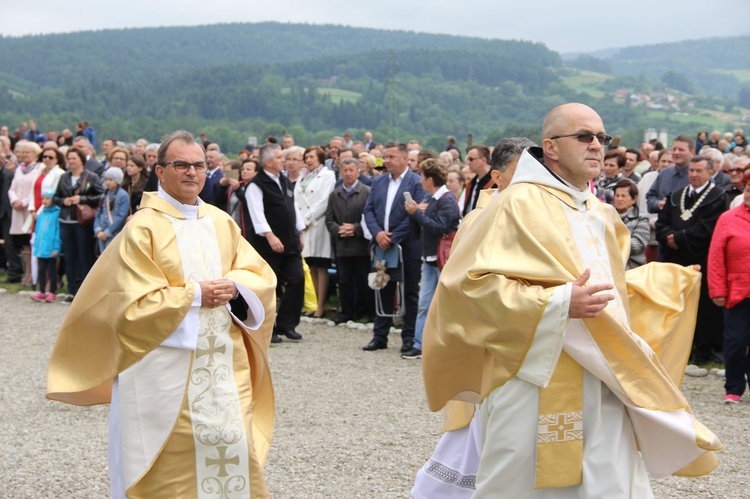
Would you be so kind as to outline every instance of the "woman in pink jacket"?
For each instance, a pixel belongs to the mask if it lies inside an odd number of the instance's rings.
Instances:
[[[750,170],[743,175],[744,189],[744,201],[741,205],[722,214],[717,223],[711,243],[708,260],[708,280],[710,296],[717,306],[724,307],[725,324],[724,329],[724,351],[726,375],[724,403],[739,403],[750,376],[750,357],[747,350],[750,345]]]

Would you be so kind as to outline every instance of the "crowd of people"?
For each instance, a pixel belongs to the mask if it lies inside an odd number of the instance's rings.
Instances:
[[[440,253],[447,252],[461,220],[509,184],[522,151],[536,144],[526,139],[505,139],[493,147],[472,143],[463,157],[451,136],[443,152],[425,148],[418,142],[380,144],[368,133],[359,141],[346,134],[332,138],[328,144],[300,147],[290,135],[239,151],[236,161],[227,157],[218,144],[203,140],[207,160],[202,164],[174,164],[175,169],[207,176],[199,198],[227,212],[239,226],[242,234],[272,267],[278,279],[280,306],[272,341],[302,339],[298,331],[306,280],[311,281],[317,307],[305,315],[324,317],[329,296],[329,269],[337,269],[339,308],[330,318],[337,322],[374,319],[374,334],[364,351],[385,350],[394,317],[403,317],[401,355],[409,360],[421,358],[423,328],[442,265]],[[703,267],[704,276],[693,351],[694,364],[727,360],[728,385],[738,385],[739,370],[750,375],[747,361],[734,360],[747,348],[747,333],[737,324],[748,305],[748,274],[738,262],[743,260],[742,236],[749,229],[740,223],[719,223],[721,242],[710,243],[721,214],[744,203],[750,168],[750,152],[741,128],[729,134],[699,132],[696,139],[678,135],[669,148],[655,140],[641,143],[638,148],[620,146],[618,137],[609,142],[599,177],[588,184],[598,200],[613,205],[631,236],[627,269],[656,260]],[[92,265],[138,209],[144,192],[159,189],[155,171],[159,144],[142,139],[130,144],[106,137],[96,155],[96,133],[87,122],[78,123],[75,135],[68,130],[43,134],[32,120],[8,134],[8,126],[0,128],[2,198],[1,215],[8,281],[35,288],[32,300],[52,302],[65,277],[68,301],[72,301]],[[389,279],[375,293],[368,285],[377,260]],[[726,214],[744,221],[746,207]],[[736,388],[727,388],[729,397],[741,395]],[[702,369],[692,366],[689,373],[703,374]]]
[[[357,141],[346,133],[320,145],[298,146],[291,134],[240,150],[235,161],[216,143],[176,130],[157,143],[103,140],[99,158],[94,128],[82,121],[74,134],[42,135],[32,121],[11,133],[0,127],[1,217],[8,280],[32,288],[35,302],[52,302],[64,279],[71,308],[51,355],[47,397],[76,404],[110,403],[110,475],[113,491],[150,495],[161,486],[183,491],[209,476],[227,478],[213,463],[234,455],[246,487],[264,491],[262,471],[273,425],[273,398],[267,360],[269,343],[303,340],[298,328],[309,291],[316,295],[310,317],[325,317],[332,268],[338,280],[339,306],[333,322],[373,319],[373,336],[363,351],[386,351],[395,318],[401,319],[401,358],[423,359],[426,393],[432,410],[446,409],[447,432],[418,477],[414,497],[491,497],[501,488],[516,497],[537,489],[582,490],[589,497],[601,497],[601,476],[609,477],[606,486],[647,498],[649,475],[704,474],[712,470],[720,441],[696,421],[678,387],[683,374],[706,374],[698,365],[685,369],[686,352],[696,365],[716,358],[726,365],[725,404],[738,404],[750,378],[750,150],[740,129],[727,140],[714,133],[675,137],[670,149],[653,140],[628,149],[606,134],[600,115],[586,105],[568,104],[553,108],[543,122],[541,147],[525,137],[507,137],[493,145],[469,144],[464,157],[451,136],[442,152],[424,147],[418,141],[377,143],[370,132]],[[228,421],[243,430],[224,444],[200,438],[202,427]],[[195,454],[195,476],[170,472],[187,441]],[[208,373],[221,414],[203,409],[202,373]],[[131,437],[155,431],[162,446]],[[680,326],[692,322],[691,310],[697,307],[694,331]],[[163,398],[169,411],[149,412]]]

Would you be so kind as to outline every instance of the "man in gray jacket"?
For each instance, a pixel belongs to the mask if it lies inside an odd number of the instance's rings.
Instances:
[[[330,196],[326,213],[326,226],[335,243],[336,264],[338,275],[341,312],[334,320],[336,324],[372,315],[374,294],[367,286],[367,277],[370,267],[369,244],[363,233],[361,222],[364,208],[371,188],[359,181],[359,163],[355,158],[343,159],[339,167],[343,183],[334,189]]]

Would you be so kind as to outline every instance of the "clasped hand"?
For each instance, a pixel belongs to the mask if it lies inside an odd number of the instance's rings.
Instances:
[[[201,307],[214,308],[225,305],[236,295],[238,291],[234,282],[228,279],[221,278],[216,280],[206,281],[202,281],[198,283],[201,288]]]

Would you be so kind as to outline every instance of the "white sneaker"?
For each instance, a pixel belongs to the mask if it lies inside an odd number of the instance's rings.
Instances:
[[[685,374],[692,377],[703,377],[707,376],[708,372],[706,368],[700,368],[699,366],[690,364],[692,365],[688,365],[685,371]]]

